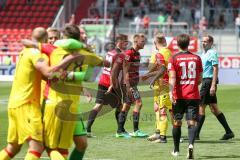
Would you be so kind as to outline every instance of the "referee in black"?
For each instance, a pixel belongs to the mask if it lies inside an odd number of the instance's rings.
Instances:
[[[196,139],[200,139],[199,137],[200,131],[205,119],[205,109],[207,105],[209,105],[212,113],[213,113],[224,128],[226,133],[223,136],[220,140],[227,140],[233,138],[234,138],[234,134],[230,128],[223,113],[219,110],[217,102],[216,91],[217,91],[218,75],[218,55],[216,51],[213,47],[213,44],[214,40],[212,36],[208,35],[207,35],[203,37],[202,44],[204,50],[201,56],[203,67],[203,80],[200,92],[201,98],[201,100],[199,110],[199,121],[197,127]]]

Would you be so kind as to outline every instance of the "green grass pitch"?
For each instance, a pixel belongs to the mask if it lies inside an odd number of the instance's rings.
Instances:
[[[96,119],[94,124],[92,130],[97,136],[97,138],[88,139],[88,148],[85,157],[86,160],[104,160],[161,160],[169,160],[173,159],[170,154],[173,147],[173,143],[171,135],[171,126],[169,122],[168,139],[168,144],[158,144],[149,142],[145,139],[132,138],[130,139],[117,139],[114,137],[116,130],[116,124],[114,116],[114,110]],[[210,159],[217,160],[236,160],[240,159],[240,85],[220,85],[218,89],[218,100],[220,108],[225,115],[231,127],[235,134],[235,138],[228,141],[218,141],[224,133],[224,130],[215,117],[207,108],[207,114],[205,123],[200,136],[201,140],[196,142],[194,151],[196,159],[201,160],[206,160]],[[0,82],[0,150],[6,145],[6,139],[8,122],[7,117],[7,101],[12,84]],[[140,129],[150,134],[154,132],[155,115],[153,111],[153,101],[151,97],[147,98],[143,98],[143,106],[140,123]],[[180,153],[179,160],[186,159],[187,149],[187,143],[186,141],[180,144]],[[80,104],[84,110],[90,110],[94,105],[94,99],[91,103],[87,103],[83,96]],[[23,159],[26,152],[26,146],[24,146],[21,152],[17,155],[15,159]],[[126,128],[130,133],[132,130],[132,123],[130,115],[126,123]],[[185,124],[182,128],[182,135],[187,136],[187,128]],[[47,159],[46,153],[44,153],[42,159]],[[96,87],[95,83],[92,87]]]

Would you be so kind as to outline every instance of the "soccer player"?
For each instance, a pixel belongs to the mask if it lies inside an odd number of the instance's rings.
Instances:
[[[113,92],[106,94],[107,91],[110,86],[110,82],[111,68],[112,66],[109,67],[104,67],[103,70],[102,74],[101,74],[98,86],[98,90],[96,98],[96,104],[91,111],[89,115],[87,126],[87,131],[88,137],[93,137],[91,132],[91,128],[97,115],[104,105],[109,105],[113,108],[116,108],[115,115],[117,121],[118,121],[119,107],[122,106],[121,99],[121,93],[116,90],[113,90]],[[119,34],[116,38],[116,48],[108,52],[106,56],[106,60],[108,60],[111,65],[114,63],[118,54],[123,53],[126,49],[128,43],[128,39],[127,35],[121,34]]]
[[[69,159],[77,159],[76,154],[79,153],[79,149],[84,149],[79,147],[77,142],[81,142],[86,144],[86,139],[84,131],[84,126],[81,120],[77,121],[77,123],[75,119],[63,120],[61,116],[62,112],[55,112],[55,109],[60,109],[66,105],[68,109],[74,113],[78,112],[79,95],[82,89],[81,83],[69,82],[65,84],[59,84],[60,90],[55,90],[54,88],[55,86],[50,85],[46,102],[44,114],[44,118],[43,120],[45,125],[44,132],[44,136],[45,144],[49,151],[50,151],[50,155],[51,159],[64,159],[67,155],[67,151],[71,146],[73,140],[69,137],[73,137],[75,144],[76,142],[76,147],[72,153]],[[83,50],[79,50],[80,54],[84,54],[84,64],[92,65],[93,66],[102,64],[102,59],[91,53]],[[63,35],[66,38],[72,38],[78,40],[80,39],[80,32],[78,26],[73,25],[69,25],[64,28]],[[61,48],[57,48],[49,52],[51,65],[53,65],[63,58],[63,57],[69,53]],[[77,64],[72,64],[68,68],[69,71],[73,71]],[[72,117],[68,115],[68,113],[64,113],[66,117]],[[71,104],[66,104],[62,102],[71,102]],[[81,153],[83,157],[84,153]],[[75,90],[71,90],[74,88]]]
[[[7,137],[8,144],[6,148],[0,152],[0,160],[8,160],[12,158],[20,151],[22,144],[26,141],[28,142],[29,146],[28,152],[25,157],[25,160],[38,160],[43,152],[42,135],[43,137],[42,130],[43,130],[41,109],[40,104],[40,91],[42,75],[46,77],[52,77],[52,71],[62,69],[66,67],[72,61],[62,61],[59,65],[50,68],[48,65],[48,61],[47,57],[38,50],[34,48],[24,48],[20,53],[19,60],[16,69],[8,106],[9,127],[8,130],[8,139]],[[47,31],[43,28],[39,27],[34,29],[32,33],[32,40],[38,42],[45,42],[47,38]],[[78,58],[70,55],[70,59],[69,60]],[[65,60],[69,58],[66,56]]]
[[[139,129],[139,120],[140,112],[142,105],[141,97],[137,88],[137,86],[139,82],[139,73],[140,59],[140,55],[139,50],[144,48],[144,47],[146,40],[145,36],[142,34],[135,34],[133,38],[134,42],[132,48],[128,50],[124,53],[123,70],[123,84],[122,88],[123,92],[123,106],[119,114],[118,121],[118,129],[116,135],[116,137],[122,137],[129,138],[130,136],[135,137],[145,137],[148,135]],[[125,131],[124,127],[129,109],[132,104],[136,104],[133,110],[133,122],[134,132],[130,134],[129,133]]]
[[[169,95],[168,82],[169,81],[167,69],[169,59],[172,55],[171,51],[167,48],[167,44],[166,40],[164,36],[160,34],[158,34],[154,39],[154,43],[156,48],[159,52],[152,54],[149,67],[149,72],[142,76],[142,79],[145,80],[149,78],[154,76],[154,79],[151,81],[154,82],[154,110],[156,113],[156,129],[155,134],[152,135],[148,137],[148,140],[151,141],[163,143],[167,143],[166,134],[168,127],[168,122],[167,111],[169,111],[170,113],[170,117],[172,117],[172,113],[171,113],[172,106]]]
[[[48,37],[48,43],[53,45],[56,41],[60,39],[61,34],[59,30],[55,28],[49,28],[47,29]]]
[[[188,135],[189,139],[188,152],[187,159],[193,159],[193,147],[195,138],[197,118],[198,116],[200,95],[199,94],[198,86],[201,82],[202,78],[202,65],[200,57],[188,51],[188,47],[189,45],[190,39],[189,35],[185,34],[180,34],[182,35],[177,36],[177,44],[180,50],[180,52],[172,56],[170,60],[168,65],[169,75],[169,87],[170,91],[169,92],[170,98],[173,104],[173,114],[174,122],[172,132],[174,143],[174,149],[172,152],[172,156],[179,156],[179,148],[181,133],[182,119],[185,112],[186,114],[186,118],[188,126]]]
[[[214,40],[212,36],[208,35],[207,35],[203,37],[202,44],[204,50],[201,56],[203,67],[203,81],[200,92],[201,98],[199,112],[199,122],[197,126],[197,133],[196,138],[200,140],[199,135],[203,124],[205,119],[205,109],[207,105],[209,105],[211,112],[214,114],[225,130],[226,133],[223,136],[220,140],[227,140],[233,138],[234,138],[234,134],[230,128],[223,113],[220,110],[217,103],[217,98],[216,93],[217,89],[218,77],[218,56],[217,52],[213,47]]]

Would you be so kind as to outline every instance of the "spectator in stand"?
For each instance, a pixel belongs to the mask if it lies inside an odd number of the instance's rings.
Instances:
[[[146,7],[144,1],[142,0],[139,5],[139,6],[141,13],[141,18],[142,16],[143,18],[146,13],[145,9]]]
[[[240,1],[238,0],[231,0],[231,7],[232,5],[234,19],[237,17],[239,8],[240,6]]]
[[[170,14],[167,18],[168,28],[171,34],[172,30],[172,25],[174,22],[174,21],[171,15]]]
[[[199,22],[199,33],[201,37],[202,35],[202,33],[206,31],[208,24],[208,23],[205,17],[203,16]]]
[[[200,18],[201,18],[201,14],[200,7],[198,6],[195,12],[195,24],[199,24]]]
[[[215,28],[214,20],[215,10],[216,4],[216,0],[210,0],[209,3],[210,10],[209,11],[209,17],[208,24],[209,28]]]
[[[134,15],[133,11],[130,7],[125,14],[124,16],[127,18],[131,19],[135,16]]]
[[[138,33],[139,33],[140,29],[141,22],[141,18],[140,15],[137,15],[134,20],[136,27],[136,28],[135,32]]]
[[[174,21],[177,22],[180,15],[180,12],[179,5],[178,5],[174,6],[174,8],[172,14],[171,14]]]
[[[239,12],[238,17],[236,17],[235,22],[237,32],[238,30],[238,35],[240,39],[240,14]]]
[[[150,21],[150,19],[148,15],[145,15],[143,18],[143,26],[145,34],[148,34],[149,25]]]
[[[118,4],[120,5],[118,6],[124,8],[126,0],[119,0]]]
[[[4,9],[6,5],[6,0],[0,0],[0,11]]]
[[[167,14],[170,15],[172,13],[173,3],[172,4],[171,0],[168,0],[165,4],[165,9]]]
[[[224,11],[222,11],[219,16],[218,21],[218,28],[220,29],[224,29],[226,25],[225,16],[224,15]]]
[[[164,23],[166,21],[166,17],[164,15],[162,11],[161,11],[157,19],[157,21],[158,21],[160,25]]]

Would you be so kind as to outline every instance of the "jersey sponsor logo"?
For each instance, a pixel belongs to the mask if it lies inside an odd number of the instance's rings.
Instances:
[[[182,85],[187,84],[194,85],[195,83],[195,81],[193,80],[181,80],[180,83]]]

